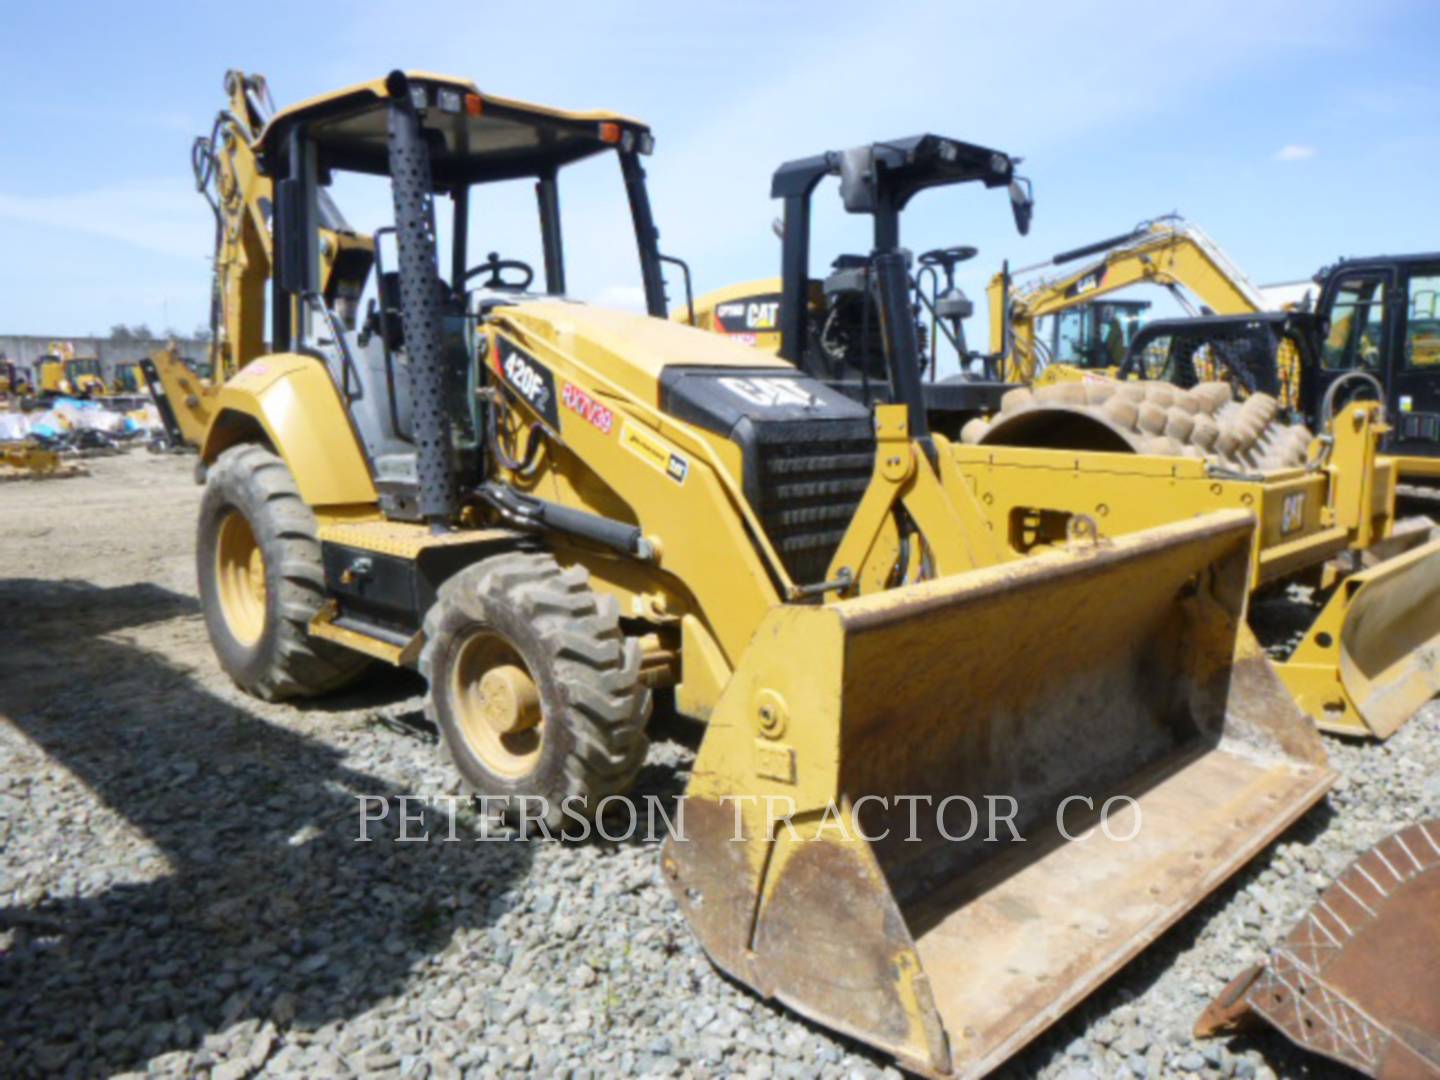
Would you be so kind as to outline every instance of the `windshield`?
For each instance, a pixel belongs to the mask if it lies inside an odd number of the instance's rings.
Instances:
[[[459,214],[455,197],[442,194],[435,197],[437,251],[441,275],[458,292],[564,296],[597,304],[645,312],[646,305],[641,258],[623,176],[614,152],[605,152],[558,169],[554,186],[560,252],[558,274],[547,273],[542,186],[534,177],[474,184],[466,188],[466,209]],[[399,267],[393,233],[394,210],[389,178],[337,171],[329,192],[353,229],[364,236],[379,233],[379,269],[388,273]],[[454,258],[458,228],[463,228],[464,267],[457,282]],[[375,274],[367,281],[361,307],[378,296]]]
[[[1145,320],[1149,304],[1145,302],[1098,302],[1074,307],[1054,316],[1049,337],[1053,363],[1067,364],[1090,369],[1100,369],[1119,365]]]

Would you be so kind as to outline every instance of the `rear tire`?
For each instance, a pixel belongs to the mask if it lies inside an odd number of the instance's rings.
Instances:
[[[641,648],[622,634],[616,599],[592,592],[584,568],[562,569],[548,553],[510,552],[472,565],[445,582],[427,618],[420,668],[429,683],[426,714],[440,730],[444,750],[470,792],[499,800],[494,805],[514,824],[522,814],[554,831],[561,827],[568,798],[572,812],[589,818],[603,798],[629,790],[649,747],[645,732],[652,696],[640,679]]]
[[[329,692],[353,680],[369,664],[365,656],[310,637],[307,626],[324,603],[324,579],[317,525],[313,512],[301,498],[288,468],[278,456],[260,445],[246,444],[226,449],[207,472],[197,537],[197,576],[207,629],[221,667],[245,691],[268,702]]]

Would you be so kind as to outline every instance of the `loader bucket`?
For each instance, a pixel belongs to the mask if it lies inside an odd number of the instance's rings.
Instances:
[[[1137,534],[824,606],[785,605],[771,610],[747,648],[709,723],[689,785],[680,834],[669,839],[661,862],[679,906],[714,962],[733,977],[820,1023],[883,1049],[910,1069],[935,1075],[978,1075],[996,1067],[1112,974],[1321,798],[1333,779],[1317,735],[1289,698],[1243,624],[1252,518],[1222,511]],[[1109,799],[1108,834],[1096,824]]]
[[[1387,738],[1440,691],[1440,542],[1439,538],[1348,577],[1337,586],[1304,639],[1279,670],[1295,700],[1323,730],[1341,734]]]

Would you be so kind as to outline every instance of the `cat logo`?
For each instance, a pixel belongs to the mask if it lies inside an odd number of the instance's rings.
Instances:
[[[622,423],[620,438],[621,445],[650,466],[664,473],[678,484],[683,484],[688,476],[688,459],[670,449],[668,445],[659,438],[636,424],[627,420]]]
[[[747,304],[745,318],[747,327],[756,330],[769,330],[774,328],[777,321],[779,302],[752,302]]]
[[[1105,280],[1107,268],[1102,267],[1076,280],[1066,291],[1065,295],[1069,297],[1081,295],[1099,288]]]
[[[767,293],[721,303],[716,306],[714,315],[716,328],[719,332],[743,338],[752,337],[757,333],[772,333],[777,329],[780,303],[778,294]]]
[[[808,407],[818,404],[816,398],[797,378],[758,378],[724,377],[719,379],[718,383],[750,404],[763,408],[791,406]]]

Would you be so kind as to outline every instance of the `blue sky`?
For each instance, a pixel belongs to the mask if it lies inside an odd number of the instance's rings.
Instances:
[[[887,137],[932,131],[1022,154],[1039,204],[1030,238],[1015,236],[1002,193],[957,189],[920,195],[906,219],[904,241],[916,249],[970,242],[982,249],[962,283],[976,297],[1003,257],[1022,265],[1176,209],[1199,224],[1259,283],[1302,278],[1336,255],[1440,248],[1440,78],[1434,67],[1440,3],[1295,1],[992,3],[655,4],[309,3],[233,5],[11,1],[0,16],[0,331],[79,336],[123,321],[188,331],[206,318],[211,218],[190,182],[189,147],[222,103],[221,77],[229,66],[265,73],[280,104],[405,66],[468,76],[488,91],[574,108],[610,108],[649,120],[659,143],[648,170],[664,248],[689,259],[702,289],[775,272],[779,264],[767,180],[780,161]],[[565,204],[592,215],[567,225],[567,241],[602,267],[626,223],[573,195]],[[816,245],[856,248],[856,223],[842,221],[835,199]],[[355,194],[354,223],[372,227],[384,201],[373,192]],[[603,273],[587,283],[591,294],[608,295]]]

